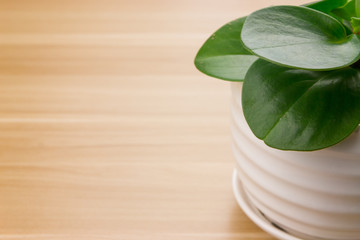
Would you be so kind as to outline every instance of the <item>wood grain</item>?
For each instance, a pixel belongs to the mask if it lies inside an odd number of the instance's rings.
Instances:
[[[137,240],[153,239],[190,240],[202,239],[241,240],[273,240],[250,221],[237,206],[231,191],[232,158],[229,125],[229,83],[205,77],[194,69],[193,60],[197,50],[208,36],[224,23],[262,7],[274,4],[298,4],[306,1],[250,1],[228,0],[221,1],[111,0],[97,1],[87,0],[1,0],[0,6],[0,239],[114,239]]]

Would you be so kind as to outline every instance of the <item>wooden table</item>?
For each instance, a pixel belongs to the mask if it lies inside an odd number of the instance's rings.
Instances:
[[[231,177],[234,164],[231,149],[229,122],[229,83],[203,76],[193,67],[193,59],[198,48],[213,31],[225,23],[261,7],[274,4],[298,4],[306,1],[254,0],[154,0],[150,1],[140,0],[0,0],[0,239],[46,239],[67,240],[71,239],[168,240],[269,240],[273,238],[259,229],[242,213],[234,199],[231,188]]]

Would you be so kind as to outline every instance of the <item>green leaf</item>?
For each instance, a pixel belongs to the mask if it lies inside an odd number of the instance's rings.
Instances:
[[[303,6],[317,10],[327,14],[335,18],[346,26],[346,30],[348,34],[351,34],[352,33],[351,29],[351,25],[349,29],[348,22],[349,21],[345,22],[342,20],[344,19],[342,19],[332,12],[335,9],[345,5],[346,4],[348,0],[322,0],[324,1],[320,1],[308,4],[303,5]]]
[[[333,10],[332,12],[336,15],[346,20],[350,21],[352,17],[356,16],[356,1],[354,0],[349,0],[347,3],[342,6],[338,8]]]
[[[356,17],[360,17],[360,0],[356,0],[355,5],[355,7]]]
[[[241,34],[241,38],[246,47],[257,56],[280,65],[303,69],[320,70],[327,70],[340,68],[348,66],[357,61],[360,57],[360,41],[355,35],[347,36],[344,26],[334,18],[321,12],[306,7],[288,6],[276,6],[259,10],[247,17]]]
[[[335,9],[343,6],[349,1],[347,0],[322,0],[324,1],[320,1],[313,3],[303,5],[303,6],[317,10],[327,14],[335,18],[340,22],[342,22],[345,27],[347,35],[348,34],[352,34],[352,29],[349,21],[343,19],[332,12]],[[356,1],[360,1],[360,0],[356,0]]]
[[[360,122],[360,71],[349,67],[343,69],[330,71],[312,71],[282,67],[259,59],[250,68],[245,79],[242,92],[242,100],[244,115],[253,133],[271,147],[286,150],[293,150],[310,151],[325,148],[340,142],[354,131]]]
[[[257,58],[256,56],[252,55],[249,51],[245,49],[239,37],[246,17],[244,17],[233,21],[225,25],[215,32],[204,44],[199,51],[195,59],[195,65],[200,71],[208,75],[225,80],[236,81],[243,81],[246,73],[248,69]]]
[[[327,14],[331,13],[331,11],[342,6],[346,4],[347,0],[322,0],[324,1],[319,1],[312,3],[304,5],[304,6],[323,12]]]

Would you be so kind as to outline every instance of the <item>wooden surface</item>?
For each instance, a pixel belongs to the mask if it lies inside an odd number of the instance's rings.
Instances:
[[[0,239],[58,239],[181,240],[216,240],[269,240],[274,239],[256,227],[242,212],[234,199],[231,188],[231,175],[234,164],[231,149],[229,122],[229,84],[203,75],[194,69],[193,60],[197,50],[209,35],[222,24],[262,7],[274,4],[298,4],[306,1],[232,0],[215,1],[205,0],[105,0],[101,1],[87,0],[0,0]]]

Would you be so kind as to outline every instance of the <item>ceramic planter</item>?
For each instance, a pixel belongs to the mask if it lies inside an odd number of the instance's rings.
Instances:
[[[360,240],[360,134],[358,130],[344,141],[337,145],[320,151],[308,152],[280,151],[269,147],[255,137],[249,128],[242,113],[241,102],[241,91],[242,83],[232,83],[232,126],[233,146],[236,162],[236,169],[234,180],[234,192],[241,206],[248,215],[262,228],[280,239],[292,240],[296,239],[356,240]]]

